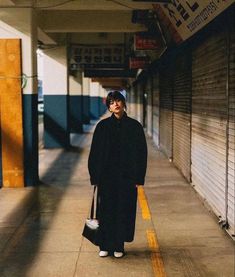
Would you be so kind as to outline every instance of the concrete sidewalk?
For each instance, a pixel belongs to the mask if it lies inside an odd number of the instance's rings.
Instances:
[[[112,257],[98,258],[98,249],[83,238],[81,235],[85,219],[88,215],[92,192],[92,188],[89,184],[89,177],[87,167],[87,161],[94,125],[87,126],[84,134],[71,136],[73,147],[68,151],[58,149],[50,150],[40,149],[40,177],[42,184],[37,188],[29,188],[18,190],[0,190],[0,276],[15,277],[21,276],[34,277],[54,277],[119,276],[167,276],[171,277],[186,276],[207,276],[230,277],[234,276],[234,247],[232,239],[219,227],[214,217],[204,206],[195,192],[175,168],[153,145],[150,139],[148,139],[148,150],[149,154],[145,193],[148,203],[145,198],[140,200],[138,209],[135,241],[126,245],[127,255],[122,259],[118,260]],[[145,219],[145,211],[150,212],[150,216]]]

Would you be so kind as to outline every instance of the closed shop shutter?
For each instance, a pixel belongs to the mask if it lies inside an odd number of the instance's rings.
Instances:
[[[154,74],[153,79],[153,140],[155,144],[155,145],[159,147],[159,110],[160,101],[159,96],[160,96],[159,87],[159,74],[158,72]]]
[[[225,32],[221,31],[216,34],[212,35],[202,42],[197,48],[193,49],[192,56],[192,150],[192,183],[197,191],[204,197],[219,217],[225,218],[226,172],[226,138],[227,108],[226,85],[227,76],[226,37]]]
[[[174,163],[177,167],[182,173],[188,181],[190,181],[191,169],[191,55],[187,54],[182,54],[177,57],[175,63],[174,84],[173,107],[173,159]]]
[[[230,63],[229,64],[229,115],[228,141],[228,221],[231,233],[235,235],[235,215],[234,211],[235,207],[235,174],[234,176],[235,168],[235,146],[234,148],[235,142],[235,100],[235,35],[234,31],[230,33],[230,45],[229,54],[230,52],[229,59]]]
[[[173,78],[172,69],[169,65],[168,61],[168,66],[162,65],[160,69],[160,147],[161,149],[167,156],[170,160],[172,157],[172,137],[173,115],[172,109],[173,101]]]
[[[146,85],[145,93],[147,94],[147,133],[151,138],[152,136],[152,77],[150,76],[149,75]]]
[[[143,126],[143,84],[139,83],[137,85],[137,119]]]

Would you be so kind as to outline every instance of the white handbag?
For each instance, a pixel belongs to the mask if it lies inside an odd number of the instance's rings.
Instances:
[[[99,223],[97,219],[86,219],[85,225],[86,224],[90,229],[94,230],[98,229],[99,225]]]

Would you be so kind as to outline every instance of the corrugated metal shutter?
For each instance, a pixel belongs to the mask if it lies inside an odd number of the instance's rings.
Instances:
[[[139,83],[137,85],[137,119],[142,125],[143,123],[143,84]]]
[[[179,169],[189,182],[191,179],[191,128],[191,56],[189,53],[185,54],[181,53],[176,59],[175,63],[174,82],[173,109],[173,159],[174,163]]]
[[[159,110],[160,102],[159,95],[160,97],[159,84],[159,73],[155,73],[155,74],[153,77],[153,140],[155,144],[159,147],[160,142],[159,141]]]
[[[146,84],[146,88],[145,91],[147,95],[147,133],[151,138],[152,136],[152,76],[149,76]]]
[[[160,147],[162,151],[166,154],[168,158],[172,159],[172,138],[173,116],[173,110],[172,112],[173,104],[173,78],[172,69],[169,65],[169,60],[168,63],[168,68],[167,66],[163,64],[160,69]]]
[[[230,33],[230,47],[229,52],[230,50],[229,61],[229,114],[229,118],[228,141],[228,221],[230,228],[230,232],[235,235],[235,215],[234,211],[235,207],[235,173],[234,175],[235,169],[235,113],[235,35],[234,31]]]
[[[205,198],[214,210],[217,215],[225,219],[225,198],[226,176],[226,135],[227,113],[226,83],[227,71],[226,42],[225,33],[221,28],[222,32],[212,35],[200,44],[197,48],[193,50],[192,57],[192,183],[197,191]]]

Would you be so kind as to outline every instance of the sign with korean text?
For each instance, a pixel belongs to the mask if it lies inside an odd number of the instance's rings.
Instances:
[[[154,37],[153,35],[146,32],[139,32],[134,35],[134,49],[137,50],[154,50],[158,49],[162,46],[162,42],[160,37],[158,38]]]
[[[187,0],[171,0],[171,3],[159,4],[153,4],[154,9],[157,11],[160,20],[165,22],[168,26],[169,30],[172,34],[176,42],[184,41],[198,31],[232,4],[234,3],[234,0]],[[169,26],[168,22],[172,24]]]
[[[149,57],[145,56],[147,57],[130,57],[129,60],[129,68],[132,69],[143,69],[147,67],[150,63],[150,61]]]
[[[124,63],[124,45],[99,45],[98,46],[92,45],[72,45],[70,55],[70,69],[75,70],[79,68],[108,68],[123,67]]]

